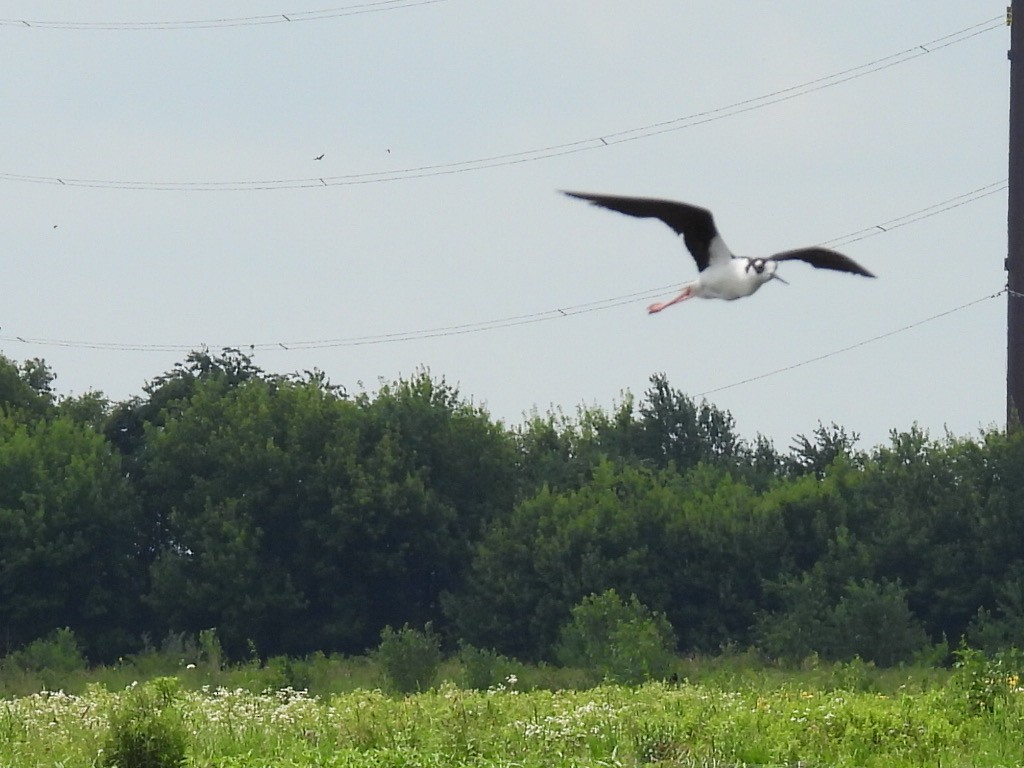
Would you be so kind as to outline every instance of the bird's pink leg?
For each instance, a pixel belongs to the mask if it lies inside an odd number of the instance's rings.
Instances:
[[[649,305],[648,312],[652,314],[659,312],[672,305],[686,300],[693,297],[693,288],[690,284],[683,288],[681,293],[671,300],[664,302],[659,302]]]

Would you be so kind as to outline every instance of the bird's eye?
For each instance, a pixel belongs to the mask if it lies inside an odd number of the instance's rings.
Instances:
[[[759,274],[763,273],[765,265],[764,259],[754,259],[753,262],[753,266],[756,272]]]

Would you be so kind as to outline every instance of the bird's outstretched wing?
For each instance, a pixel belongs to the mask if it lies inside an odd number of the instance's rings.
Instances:
[[[819,247],[810,247],[790,250],[772,255],[770,259],[775,261],[800,260],[805,262],[816,268],[826,269],[843,272],[851,273],[873,278],[875,275],[848,257],[835,251]]]
[[[584,200],[596,205],[631,216],[642,218],[658,218],[683,237],[685,244],[701,271],[707,268],[710,262],[731,259],[732,255],[717,232],[711,212],[706,209],[670,200],[595,194],[564,191],[568,196]]]

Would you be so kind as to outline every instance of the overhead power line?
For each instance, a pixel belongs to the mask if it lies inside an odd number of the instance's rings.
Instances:
[[[969,302],[878,335],[867,338],[853,344],[785,366],[763,373],[698,393],[696,397],[702,397],[761,380],[833,357],[910,330],[939,319],[964,310],[980,303],[998,298],[1008,291],[1004,288],[996,293],[984,296]]]
[[[607,148],[616,145],[694,127],[765,107],[828,88],[881,71],[963,42],[1004,25],[1004,16],[999,16],[887,56],[813,80],[719,107],[660,122],[560,144],[461,161],[411,167],[403,169],[317,177],[221,181],[143,181],[42,176],[0,172],[0,181],[97,188],[156,191],[254,191],[360,185],[463,173],[530,162],[587,151]]]
[[[313,342],[282,342],[241,345],[214,345],[226,348],[245,348],[255,351],[283,350],[291,351],[372,345],[393,342],[452,336],[528,324],[615,307],[643,298],[653,297],[667,289],[662,288],[654,291],[644,291],[622,297],[583,304],[572,307],[507,318],[486,323],[444,327],[417,332],[388,334]],[[1004,289],[894,329],[798,362],[698,393],[696,397],[702,397],[758,381],[812,364],[894,336],[967,309],[980,303],[998,298],[1009,291]],[[45,339],[17,336],[2,336],[1,340],[25,344],[127,352],[189,352],[197,348],[207,348],[212,345],[142,344],[97,342]]]
[[[283,350],[289,351],[364,346],[468,334],[542,322],[612,308],[659,295],[674,287],[676,282],[668,285],[604,299],[532,313],[485,321],[402,332],[330,339],[268,342],[233,345],[198,345],[203,346],[235,346],[256,351]],[[156,352],[181,352],[196,349],[196,344],[156,344],[101,342],[35,338],[20,336],[0,336],[1,340],[41,345],[117,351]]]
[[[1004,289],[897,328],[831,351],[756,375],[700,392],[695,397],[702,397],[755,382],[816,363],[894,336],[967,309],[983,302],[996,299],[1009,292],[1016,296],[1024,295]],[[385,337],[365,337],[346,340],[339,340],[335,343],[295,343],[288,345],[284,343],[248,345],[251,350],[276,348],[288,351],[303,349],[324,348],[330,346],[351,346],[444,336],[476,332],[493,328],[538,322],[552,318],[546,312],[507,319],[516,321],[488,327],[459,326],[437,329],[429,334],[408,335],[400,334],[391,334]],[[196,349],[196,345],[144,345],[112,344],[31,339],[16,337],[1,337],[4,341],[18,341],[23,343],[123,351],[190,351]],[[608,300],[579,306],[575,311],[555,310],[561,317],[621,305],[626,300]],[[642,292],[633,295],[630,299],[642,297],[648,292]]]
[[[257,16],[169,21],[113,21],[83,22],[54,20],[0,19],[0,26],[7,26],[36,29],[90,31],[127,31],[200,29],[255,26],[324,20],[356,15],[381,12],[439,3],[447,0],[379,0],[375,2],[358,3],[346,6],[318,10],[286,12]]]
[[[929,218],[1008,189],[1008,179],[1004,179],[986,185],[946,200],[873,226],[821,243],[822,246],[835,247],[843,246]]]
[[[598,300],[531,313],[476,322],[382,334],[314,340],[286,340],[267,342],[213,345],[203,344],[110,342],[32,337],[21,335],[0,336],[0,341],[15,342],[33,345],[126,352],[187,352],[199,347],[226,347],[245,348],[255,351],[292,351],[367,346],[478,333],[560,319],[613,308],[656,297],[677,286],[677,282],[671,284]],[[860,229],[821,244],[826,245],[849,243],[883,234],[899,227],[925,219],[981,199],[1006,188],[1007,182],[1003,179],[874,226]],[[1001,294],[1000,292],[879,336],[837,351],[740,382],[745,383],[810,363],[904,331]],[[731,387],[735,384],[711,390],[707,394]]]

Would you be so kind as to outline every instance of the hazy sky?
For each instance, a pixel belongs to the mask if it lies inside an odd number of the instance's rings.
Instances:
[[[254,345],[255,362],[272,373],[318,368],[354,392],[426,367],[510,425],[535,408],[612,407],[627,389],[640,397],[653,373],[664,372],[672,386],[731,411],[743,437],[764,433],[785,450],[793,437],[833,421],[860,434],[865,448],[917,423],[937,438],[1002,424],[1005,410],[1005,295],[986,300],[1005,285],[1008,70],[1004,3],[863,0],[858,3],[642,0],[475,0],[143,2],[0,2],[0,186],[5,262],[0,351],[16,360],[43,356],[56,371],[61,394],[100,390],[115,400],[132,396],[194,348]],[[561,189],[668,197],[708,206],[733,251],[751,255],[830,241],[878,275],[877,281],[785,263],[776,282],[737,302],[692,300],[650,317],[644,307],[696,276],[695,264],[667,226],[600,210],[556,194]],[[978,300],[970,306],[875,341],[867,341]],[[918,211],[937,215],[904,223]]]

